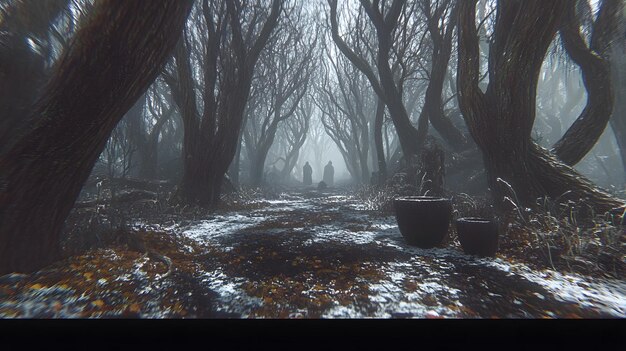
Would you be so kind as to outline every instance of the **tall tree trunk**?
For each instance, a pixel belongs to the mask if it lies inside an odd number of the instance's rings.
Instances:
[[[396,85],[390,65],[390,54],[392,46],[392,34],[397,25],[398,19],[405,4],[404,0],[394,0],[390,6],[387,14],[383,16],[378,7],[378,2],[371,3],[361,0],[361,5],[376,28],[376,33],[378,40],[378,45],[376,53],[376,66],[378,74],[378,78],[366,60],[356,54],[339,35],[337,20],[337,0],[329,0],[331,29],[332,38],[340,51],[367,77],[376,93],[386,104],[391,118],[397,133],[405,158],[410,160],[415,158],[426,138],[428,127],[428,118],[420,118],[417,129],[412,124],[402,98],[402,94]]]
[[[449,62],[452,50],[452,34],[456,25],[456,18],[457,4],[450,5],[449,1],[441,3],[431,14],[429,2],[426,2],[426,13],[428,29],[433,43],[433,51],[431,59],[431,69],[429,77],[429,82],[425,93],[424,104],[421,114],[426,114],[433,127],[455,151],[462,151],[468,148],[469,145],[464,135],[451,121],[444,113],[442,95]],[[440,24],[443,12],[448,6],[452,6],[450,18],[447,22],[444,30]],[[425,117],[420,116],[420,119]]]
[[[613,83],[613,89],[615,92],[615,104],[610,122],[613,131],[618,145],[622,163],[622,170],[626,170],[626,15],[622,11],[622,16],[618,26],[618,34],[612,43],[611,54],[611,71]],[[624,177],[624,183],[626,186],[626,171],[623,171]]]
[[[235,157],[232,163],[229,168],[228,174],[233,185],[237,187],[239,186],[240,182],[241,157],[241,149],[242,145],[241,140],[241,135],[238,143],[236,152]]]
[[[288,180],[294,169],[297,163],[298,157],[300,152],[300,147],[295,147],[297,148],[292,149],[285,158],[285,165],[281,171],[280,170],[281,179],[286,180]]]
[[[360,182],[365,184],[369,183],[370,175],[368,164],[369,142],[369,129],[365,120],[362,121],[363,124],[357,127],[361,130],[356,130],[357,134],[361,134],[355,137],[355,140],[359,141],[356,148],[359,165]]]
[[[410,159],[417,155],[425,140],[428,129],[428,118],[421,117],[418,121],[418,128],[416,129],[412,124],[403,102],[402,95],[398,90],[395,84],[392,72],[389,66],[389,53],[391,49],[391,42],[390,36],[381,33],[378,38],[379,42],[379,48],[377,58],[377,63],[380,79],[380,83],[389,112],[397,133],[405,158]]]
[[[149,163],[150,154],[148,143],[148,139],[145,135],[145,131],[146,127],[144,121],[144,116],[143,112],[146,99],[146,94],[143,94],[134,104],[124,117],[127,122],[129,143],[131,143],[137,152],[139,160],[139,169],[138,176],[141,178],[149,178],[146,173],[149,171],[150,166],[147,166],[147,162]]]
[[[104,1],[97,2],[90,22],[77,33],[70,48],[59,61],[52,78],[43,91],[43,97],[34,110],[38,122],[34,129],[23,137],[0,161],[0,275],[15,271],[30,272],[49,264],[59,257],[59,239],[63,223],[70,211],[83,185],[116,124],[156,77],[179,37],[191,6],[191,1]]]
[[[264,167],[267,153],[261,154],[261,151],[257,150],[254,155],[250,160],[250,177],[251,185],[256,186],[261,186],[263,183]]]
[[[384,114],[385,106],[379,97],[377,101],[376,113],[374,127],[374,137],[376,148],[376,153],[378,169],[378,184],[381,185],[385,183],[387,176],[387,168],[384,151],[382,130],[384,119]]]
[[[546,196],[555,199],[569,192],[568,199],[584,199],[597,210],[604,211],[623,204],[619,201],[598,189],[572,169],[532,142],[531,133],[535,115],[536,92],[540,69],[547,50],[556,32],[563,14],[572,3],[564,0],[547,2],[538,0],[512,1],[499,1],[489,60],[489,84],[485,93],[478,88],[479,70],[479,58],[478,40],[475,22],[475,1],[460,1],[459,30],[459,52],[458,81],[460,106],[472,136],[482,151],[487,172],[489,185],[495,195],[496,207],[505,208],[507,198],[517,199],[523,207],[533,207],[537,198]]]
[[[136,114],[132,118],[138,121],[133,123],[137,125],[131,128],[133,137],[137,146],[137,150],[139,155],[139,168],[138,177],[145,179],[155,179],[159,176],[158,171],[158,154],[159,138],[163,127],[172,116],[174,109],[170,108],[166,111],[160,111],[160,115],[153,109],[151,105],[147,106],[153,117],[157,118],[156,123],[152,126],[151,130],[145,125],[143,112],[143,108],[146,103],[147,94],[145,94],[129,112]]]
[[[251,181],[253,186],[261,186],[263,182],[263,173],[266,159],[270,149],[275,139],[276,133],[278,129],[278,124],[281,120],[280,115],[282,104],[277,104],[274,108],[274,118],[267,128],[266,130],[261,131],[261,135],[259,140],[255,146],[254,144],[254,151],[250,160],[251,174]]]
[[[222,172],[213,170],[212,165],[216,167],[223,167],[224,161],[220,162],[211,158],[211,155],[206,152],[206,148],[209,144],[206,142],[200,142],[192,149],[193,151],[187,153],[187,157],[184,162],[184,171],[180,189],[180,195],[189,203],[210,207],[219,202],[221,192],[223,177],[225,173],[225,169],[221,168]],[[188,151],[192,148],[187,148]]]
[[[604,131],[612,113],[614,99],[609,60],[604,56],[617,23],[617,17],[616,13],[620,12],[621,0],[603,0],[600,6],[598,18],[594,24],[591,42],[588,47],[580,33],[580,22],[576,16],[575,3],[571,2],[565,12],[564,24],[560,30],[562,41],[569,55],[581,68],[583,80],[587,93],[587,104],[579,117],[554,146],[553,151],[559,159],[571,166],[577,164],[594,146]]]
[[[232,37],[230,43],[222,43],[223,34],[210,33],[209,38],[210,44],[205,45],[204,66],[205,89],[202,91],[204,107],[201,119],[196,106],[195,91],[189,54],[185,54],[185,43],[181,43],[176,53],[176,59],[179,82],[183,85],[176,90],[176,84],[168,83],[173,89],[173,97],[179,108],[184,121],[185,137],[183,155],[184,175],[178,192],[185,202],[211,208],[217,207],[220,199],[223,179],[235,155],[240,138],[246,105],[250,92],[253,72],[261,51],[267,43],[278,22],[279,15],[282,10],[282,3],[278,0],[273,0],[271,6],[271,11],[258,32],[256,38],[252,38],[252,29],[247,33],[242,33],[242,12],[241,3],[226,2],[227,14],[222,20],[229,25],[229,30]],[[222,67],[224,74],[217,81],[217,68],[218,54],[217,50],[229,51],[225,55],[234,55],[225,60],[219,60],[228,67]],[[210,13],[205,5],[203,9],[206,22],[211,22]],[[208,31],[215,31],[215,23],[209,23]],[[221,92],[215,95],[216,89]]]
[[[150,140],[146,145],[146,147],[140,155],[139,172],[139,178],[146,179],[153,179],[157,178],[158,160],[158,144],[154,140]]]

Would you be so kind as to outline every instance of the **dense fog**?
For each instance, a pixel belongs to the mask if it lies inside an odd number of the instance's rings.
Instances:
[[[149,318],[585,318],[626,317],[626,230],[626,0],[95,0],[0,0],[0,318],[144,317]]]

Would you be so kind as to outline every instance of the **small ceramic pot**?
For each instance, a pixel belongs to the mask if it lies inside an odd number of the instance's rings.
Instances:
[[[452,204],[450,199],[428,196],[408,196],[398,198],[394,200],[395,213],[399,229],[401,233],[409,245],[427,249],[440,245],[448,231],[452,213]]]
[[[472,255],[485,256],[495,256],[498,248],[498,226],[496,221],[484,218],[470,217],[460,218],[456,220],[456,226],[458,238],[465,253]]]

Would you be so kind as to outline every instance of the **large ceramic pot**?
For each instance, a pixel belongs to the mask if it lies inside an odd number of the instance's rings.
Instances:
[[[485,218],[467,217],[465,218],[460,218],[456,220],[456,226],[458,238],[465,253],[472,255],[485,256],[495,256],[498,246],[498,227],[497,222]]]
[[[394,200],[395,213],[399,229],[408,244],[422,248],[431,248],[441,244],[447,232],[451,218],[452,210],[451,200],[446,198],[426,196],[409,196],[398,198]]]

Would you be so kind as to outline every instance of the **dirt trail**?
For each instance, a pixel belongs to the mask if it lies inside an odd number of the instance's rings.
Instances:
[[[564,276],[552,271],[534,272],[527,267],[500,259],[480,259],[465,255],[454,247],[423,250],[406,245],[398,230],[394,217],[381,217],[362,210],[358,201],[352,197],[331,192],[323,193],[303,190],[281,195],[281,199],[269,201],[267,206],[246,214],[240,213],[230,229],[223,225],[222,232],[210,231],[230,217],[221,217],[186,228],[183,233],[221,248],[230,254],[223,260],[215,259],[212,263],[219,267],[221,275],[207,274],[206,282],[220,292],[217,308],[244,316],[286,317],[437,317],[520,318],[561,317],[617,317],[626,314],[625,287],[624,282],[606,281],[592,283],[579,276]],[[237,265],[227,265],[236,256]],[[229,288],[222,290],[220,283]]]
[[[185,317],[272,318],[609,318],[626,317],[626,285],[623,281],[587,278],[579,275],[566,275],[550,270],[538,271],[500,256],[494,259],[480,259],[465,255],[455,246],[425,250],[407,246],[398,230],[393,216],[382,216],[363,210],[357,199],[336,191],[295,190],[281,195],[276,199],[259,201],[251,211],[218,213],[204,220],[173,222],[136,221],[134,229],[147,233],[166,233],[178,251],[168,253],[177,267],[171,277],[159,279],[157,266],[150,268],[146,257],[110,251],[93,253],[110,260],[113,269],[126,274],[126,280],[109,279],[103,271],[93,279],[103,284],[81,293],[66,280],[43,279],[45,272],[24,278],[12,285],[5,282],[3,296],[0,288],[0,316],[11,317],[107,317],[124,316],[152,318]],[[122,290],[121,282],[127,284],[122,303],[111,296]],[[60,298],[58,285],[62,282],[70,286]],[[63,301],[64,310],[54,310],[52,301]],[[123,268],[130,257],[133,264]]]

